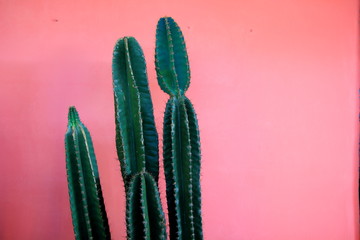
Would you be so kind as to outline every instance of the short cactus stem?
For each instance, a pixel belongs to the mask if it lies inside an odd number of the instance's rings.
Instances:
[[[159,192],[158,191],[157,185],[153,177],[149,174],[145,172],[142,172],[134,175],[129,184],[127,195],[127,209],[126,213],[127,219],[127,231],[128,239],[135,240],[166,240],[166,232],[165,217],[162,209]]]

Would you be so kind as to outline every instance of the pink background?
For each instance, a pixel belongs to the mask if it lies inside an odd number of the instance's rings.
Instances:
[[[31,1],[0,0],[0,209],[0,240],[35,239],[73,239],[67,188],[64,149],[64,134],[66,130],[68,106],[75,105],[93,137],[113,239],[125,239],[124,210],[124,191],[115,149],[111,64],[113,45],[119,37],[130,35],[136,37],[144,49],[158,130],[162,134],[163,113],[167,97],[157,85],[154,63],[155,29],[158,18],[166,15],[174,17],[181,27],[187,43],[192,73],[192,82],[187,95],[192,99],[198,114],[202,140],[203,161],[202,176],[204,229],[206,239],[249,240],[354,240],[359,238],[357,190],[358,168],[358,59],[357,36],[358,6],[356,0],[246,0],[232,1],[190,0],[174,1],[156,0],[91,1],[87,0]],[[164,178],[162,174],[161,181],[161,193],[164,198]]]

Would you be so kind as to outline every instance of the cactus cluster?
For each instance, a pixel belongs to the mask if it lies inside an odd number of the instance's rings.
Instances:
[[[112,65],[116,132],[116,146],[126,193],[126,213],[127,239],[163,240],[167,239],[165,216],[163,211],[158,187],[159,167],[158,135],[155,126],[152,103],[148,85],[146,66],[143,51],[134,37],[125,37],[117,41],[114,49]],[[198,124],[195,111],[191,102],[185,95],[190,83],[190,72],[184,39],[180,28],[172,18],[164,17],[159,20],[156,32],[156,46],[155,61],[158,82],[162,90],[170,95],[164,114],[163,149],[163,155],[170,233],[170,239],[183,240],[196,240],[203,239],[201,211],[200,168],[200,144]],[[75,108],[71,107],[69,111],[69,124],[65,139],[66,146],[68,183],[74,230],[76,239],[111,239],[110,235],[95,157],[90,135],[85,126],[81,123]]]

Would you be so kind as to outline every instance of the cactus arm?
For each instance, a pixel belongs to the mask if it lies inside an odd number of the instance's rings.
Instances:
[[[188,118],[183,97],[179,98],[172,98],[168,101],[165,113],[164,126],[164,167],[166,179],[168,207],[169,211],[170,233],[171,239],[194,239],[194,231],[192,193],[192,167],[190,134]]]
[[[82,239],[86,239],[89,235],[89,224],[86,224],[89,222],[89,218],[86,217],[84,205],[86,204],[86,198],[84,195],[85,191],[84,190],[83,178],[81,173],[80,166],[81,163],[79,159],[80,158],[75,146],[76,139],[74,137],[75,133],[68,131],[65,138],[66,146],[66,161],[67,169],[68,187],[72,219],[74,233],[77,240]],[[81,183],[78,184],[79,180]]]
[[[128,239],[135,240],[149,240],[153,239],[160,240],[166,240],[166,231],[165,218],[162,209],[157,185],[153,177],[149,174],[145,172],[140,173],[135,175],[130,182],[127,195],[127,209]]]
[[[136,40],[130,37],[125,37],[117,42],[114,50],[113,61],[113,77],[116,117],[117,141],[118,156],[124,167],[122,167],[122,173],[126,182],[133,175],[141,171],[147,170],[153,175],[156,180],[158,179],[158,139],[154,121],[152,104],[148,87],[145,62],[142,50]]]
[[[88,199],[89,214],[92,219],[90,223],[92,227],[94,239],[109,239],[109,227],[107,221],[107,217],[105,213],[105,207],[101,188],[99,175],[92,143],[90,135],[86,127],[81,123],[79,125],[79,146],[81,157],[83,161],[84,178],[86,179],[85,185]]]
[[[134,37],[128,37],[129,53],[130,58],[132,63],[132,68],[135,80],[140,94],[140,98],[141,112],[143,132],[145,152],[146,166],[146,171],[152,174],[156,182],[158,182],[159,168],[159,164],[158,135],[156,130],[153,112],[153,106],[149,89],[147,77],[146,66],[144,55],[142,50],[139,44]]]
[[[189,123],[189,128],[191,143],[192,168],[193,193],[193,197],[192,199],[193,203],[194,225],[195,239],[203,239],[202,223],[201,210],[201,198],[200,175],[201,161],[200,142],[200,137],[199,132],[198,123],[194,107],[189,99],[185,97],[185,102],[186,110],[188,115]]]
[[[170,238],[182,240],[195,239],[203,239],[201,213],[200,164],[200,151],[199,134],[196,115],[191,103],[184,95],[190,84],[190,74],[186,49],[182,33],[179,27],[172,18],[166,17],[160,19],[157,26],[156,53],[156,68],[159,85],[170,97],[165,110],[163,140],[164,167],[166,180],[167,197],[170,227]]]
[[[181,30],[175,21],[169,17],[164,17],[159,20],[156,33],[156,54],[155,52],[156,59],[155,63],[158,76],[158,81],[161,88],[167,93],[172,96],[184,94],[189,86],[190,80],[190,72],[185,42]]]
[[[69,189],[70,201],[73,219],[74,230],[76,239],[110,239],[110,235],[105,208],[103,200],[99,176],[97,165],[90,134],[86,128],[81,122],[75,108],[71,107],[69,110],[69,124],[65,139],[67,162]]]

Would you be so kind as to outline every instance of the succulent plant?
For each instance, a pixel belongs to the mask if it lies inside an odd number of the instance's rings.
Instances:
[[[158,135],[155,126],[152,103],[148,84],[145,60],[143,52],[138,42],[132,37],[125,37],[117,41],[114,49],[112,67],[115,110],[116,146],[126,193],[126,211],[127,239],[132,240],[167,240],[166,225],[158,188],[159,166]],[[192,102],[184,95],[190,84],[190,72],[184,39],[180,28],[172,18],[164,17],[159,20],[156,35],[156,69],[159,85],[170,97],[166,105],[164,118],[163,145],[163,155],[170,230],[170,239],[183,240],[203,240],[201,210],[200,163],[201,159],[199,129],[196,115]],[[68,118],[68,128],[65,137],[68,184],[74,231],[77,240],[88,239],[102,240],[111,238],[101,188],[97,165],[90,133],[82,123],[75,108],[70,106]]]
[[[170,228],[170,239],[180,239],[184,240],[197,239],[203,239],[201,211],[200,168],[201,162],[199,130],[195,111],[191,102],[185,95],[190,83],[190,71],[186,47],[182,33],[176,22],[171,17],[164,17],[159,20],[156,33],[156,69],[159,85],[163,91],[171,96],[166,105],[164,120],[163,143],[163,154],[168,208]]]
[[[110,239],[110,235],[109,228],[100,182],[98,170],[91,137],[89,132],[80,119],[75,107],[70,107],[68,115],[68,128],[65,136],[66,156],[66,162],[70,203],[72,215],[73,226],[76,239],[80,240],[85,239]]]
[[[157,183],[159,172],[158,135],[155,126],[153,112],[153,108],[147,80],[146,66],[142,49],[134,37],[124,37],[116,43],[113,54],[113,83],[115,104],[116,134],[116,144],[118,155],[121,165],[122,174],[127,187],[132,176],[145,170],[152,175]]]
[[[141,48],[137,41],[132,37],[124,37],[117,42],[113,54],[113,79],[115,106],[116,126],[116,144],[127,195],[127,219],[126,217],[127,227],[128,239],[144,239],[148,240],[153,239],[166,239],[166,228],[164,215],[159,195],[157,184],[159,172],[158,153],[158,137],[154,121],[153,112],[153,108],[147,81],[146,66],[143,53]]]

